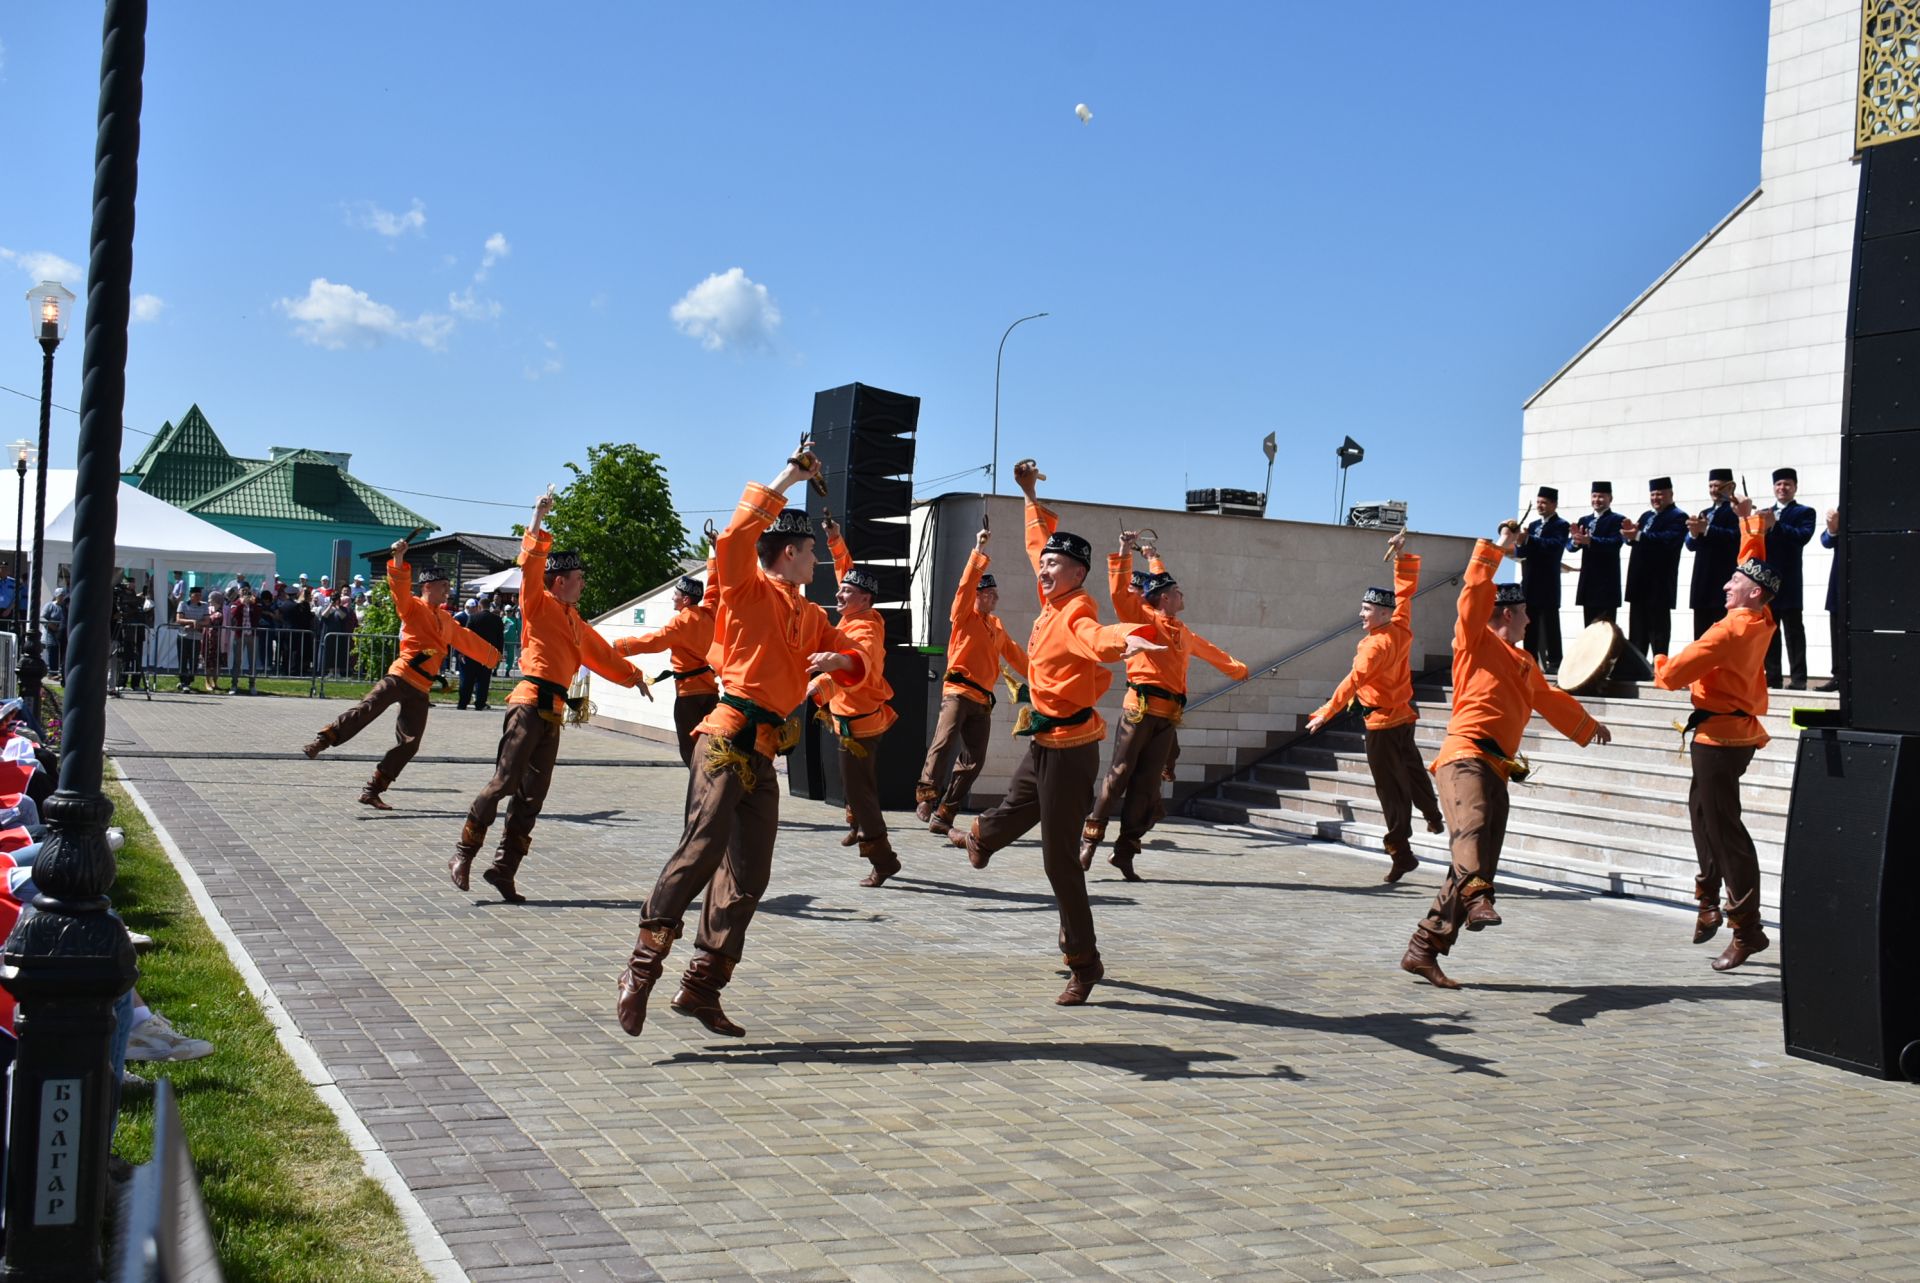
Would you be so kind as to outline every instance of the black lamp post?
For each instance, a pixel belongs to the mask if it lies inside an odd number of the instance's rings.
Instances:
[[[42,600],[47,461],[50,443],[50,417],[54,353],[65,336],[75,296],[59,282],[44,281],[27,295],[34,333],[43,350],[43,367],[36,474],[36,518],[32,544],[30,601],[25,644],[18,666],[19,691],[28,703],[29,718],[36,727],[40,726],[41,684],[48,671],[41,644],[40,619]]]
[[[15,460],[19,481],[17,493],[16,520],[16,535],[12,576],[15,582],[14,604],[14,631],[17,639],[24,646],[23,622],[25,615],[23,608],[26,586],[26,574],[22,565],[23,548],[24,486],[27,470],[31,465],[34,454],[34,445],[24,439],[13,442],[8,448],[9,453]]]
[[[104,832],[114,808],[101,789],[125,383],[147,0],[105,0],[77,462],[68,672],[57,791],[41,806],[49,832],[34,866],[35,913],[22,915],[0,953],[0,981],[17,1001],[5,1185],[6,1237],[0,1283],[92,1283],[102,1274],[101,1224],[107,1189],[107,1157],[117,1089],[110,1054],[117,1002],[138,974],[130,941],[107,899],[117,869]]]
[[[990,470],[992,477],[992,493],[998,495],[998,445],[1001,366],[1006,342],[1015,327],[1026,321],[1047,317],[1051,313],[1043,312],[1019,318],[1009,325],[1003,335],[997,351],[994,408],[992,465]]]

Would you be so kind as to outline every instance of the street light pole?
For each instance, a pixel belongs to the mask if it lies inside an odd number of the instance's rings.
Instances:
[[[27,469],[30,465],[34,448],[30,442],[19,439],[7,448],[15,456],[18,479],[16,513],[16,535],[13,564],[13,577],[15,584],[13,607],[16,639],[24,647],[23,610],[26,585],[22,564],[23,548],[24,488]]]
[[[91,1283],[100,1277],[109,1144],[117,1086],[111,1055],[116,1005],[138,974],[132,945],[108,898],[117,871],[105,830],[114,808],[102,791],[105,711],[130,306],[130,292],[148,0],[105,0],[76,475],[72,597],[58,788],[41,807],[49,831],[32,869],[39,891],[30,914],[22,914],[0,953],[0,983],[16,997],[16,1053],[12,1068],[5,1187],[6,1233],[0,1283]]]
[[[75,297],[60,282],[44,281],[27,295],[35,335],[44,353],[36,473],[36,513],[31,564],[30,610],[25,645],[18,664],[19,693],[28,701],[29,720],[37,728],[41,727],[41,685],[48,671],[40,640],[40,617],[42,598],[47,463],[50,446],[50,414],[55,351],[65,335]]]
[[[998,448],[1000,392],[1002,360],[1007,339],[1015,328],[1026,321],[1050,316],[1047,311],[1020,318],[1009,325],[1003,334],[996,357],[992,463],[990,468],[993,484],[992,493],[998,495]]]

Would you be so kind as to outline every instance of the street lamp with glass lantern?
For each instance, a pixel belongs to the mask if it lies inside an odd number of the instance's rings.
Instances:
[[[32,442],[20,439],[8,446],[9,455],[15,460],[18,479],[16,514],[16,535],[12,575],[15,587],[13,606],[15,616],[14,629],[17,638],[22,635],[21,621],[23,617],[21,605],[25,590],[25,575],[22,565],[23,548],[24,489],[26,474],[36,455],[36,449]]]
[[[44,350],[36,477],[36,503],[30,585],[17,585],[29,591],[26,635],[18,667],[19,691],[28,702],[29,718],[37,727],[40,713],[40,685],[47,672],[40,642],[40,621],[45,522],[46,470],[50,444],[50,417],[54,354],[66,333],[76,296],[57,281],[44,281],[26,294],[34,336]]]

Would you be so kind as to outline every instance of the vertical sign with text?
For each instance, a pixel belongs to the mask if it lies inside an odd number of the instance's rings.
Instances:
[[[70,1225],[76,1223],[76,1165],[80,1147],[81,1109],[80,1104],[81,1078],[49,1079],[42,1086],[36,1190],[33,1224],[48,1226]]]

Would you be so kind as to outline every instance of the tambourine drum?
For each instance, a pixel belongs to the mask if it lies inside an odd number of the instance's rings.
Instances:
[[[1594,687],[1607,680],[1634,681],[1650,680],[1652,676],[1643,656],[1627,644],[1625,637],[1614,623],[1603,620],[1591,624],[1566,646],[1557,681],[1562,690],[1576,694]]]

